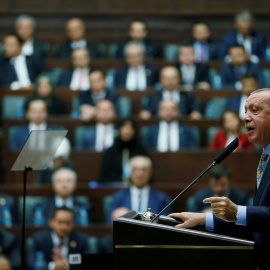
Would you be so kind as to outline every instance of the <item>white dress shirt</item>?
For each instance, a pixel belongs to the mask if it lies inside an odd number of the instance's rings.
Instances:
[[[11,59],[10,58],[10,62],[14,67],[14,69],[16,73],[17,79],[17,81],[12,82],[10,86],[11,90],[17,90],[21,88],[22,87],[27,87],[31,85],[31,81],[29,75],[27,66],[26,61],[25,55],[20,54],[18,56]]]
[[[195,66],[194,64],[192,65],[188,65],[190,66],[185,65],[181,65],[181,69],[182,79],[183,84],[187,85],[191,85],[192,87],[194,84],[195,78],[195,74],[196,68],[195,70]]]
[[[90,69],[89,68],[85,68],[81,69],[80,68],[76,68],[73,72],[69,88],[74,91],[78,90],[82,90],[84,91],[89,90],[90,86],[89,73]]]
[[[70,45],[71,45],[71,47],[73,50],[82,48],[86,48],[87,47],[87,43],[85,39],[81,39],[83,40],[76,41],[72,41]]]
[[[174,121],[170,123],[168,123],[164,121],[160,121],[159,126],[159,131],[157,145],[157,150],[160,152],[165,152],[170,151],[174,152],[179,150],[180,143],[179,140],[179,125],[177,121]]]
[[[148,186],[143,187],[145,188],[139,189],[133,185],[130,187],[131,201],[131,210],[136,211],[142,211],[144,212],[148,210],[149,196],[150,191],[150,187]],[[141,198],[141,203],[139,200],[140,196]]]
[[[167,100],[172,100],[177,103],[181,102],[180,101],[180,92],[177,90],[176,89],[172,91],[169,91],[165,89],[165,90],[162,91],[162,99]]]
[[[108,148],[113,144],[114,138],[114,127],[112,124],[106,125],[99,123],[96,126],[96,140],[95,149],[97,152],[101,152]]]
[[[26,42],[23,44],[22,49],[22,54],[26,56],[30,56],[33,55],[34,51],[33,40],[33,38],[30,39]]]
[[[145,66],[143,65],[141,65],[136,68],[130,67],[128,70],[126,81],[126,89],[131,91],[138,90],[145,90],[147,87],[146,75]]]
[[[73,201],[73,197],[70,197],[65,200],[63,200],[60,196],[56,195],[55,198],[55,206],[58,208],[60,208],[64,206],[70,209],[73,209],[74,204]]]
[[[68,246],[69,242],[69,238],[67,237],[63,238],[62,241],[63,244],[59,248],[61,241],[61,240],[54,231],[51,234],[53,245],[54,248],[59,249],[60,249],[63,257],[66,258],[68,257],[68,252],[69,248]],[[48,264],[48,270],[55,270],[55,263],[56,262],[52,261]]]

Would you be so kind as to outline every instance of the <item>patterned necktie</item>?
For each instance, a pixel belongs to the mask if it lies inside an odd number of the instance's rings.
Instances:
[[[268,154],[264,151],[263,151],[261,156],[257,170],[257,190],[261,182],[262,177],[266,167],[267,163]]]

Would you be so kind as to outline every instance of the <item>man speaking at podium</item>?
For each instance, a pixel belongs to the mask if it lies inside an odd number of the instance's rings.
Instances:
[[[228,235],[241,238],[253,239],[255,243],[255,257],[259,270],[270,269],[270,164],[269,160],[270,150],[270,87],[253,91],[248,98],[245,105],[245,115],[243,119],[250,142],[263,147],[263,152],[258,165],[256,186],[253,201],[253,206],[243,206],[237,205],[225,197],[218,197],[204,198],[203,203],[211,203],[212,213],[192,213],[186,212],[169,214],[169,216],[183,220],[182,224],[177,225],[177,227],[184,228],[188,228],[200,225],[205,225],[207,229],[219,234]]]

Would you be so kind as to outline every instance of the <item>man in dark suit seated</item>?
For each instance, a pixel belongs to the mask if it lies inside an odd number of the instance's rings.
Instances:
[[[130,91],[139,90],[144,90],[148,87],[153,87],[158,82],[158,78],[159,74],[158,69],[154,66],[145,63],[143,46],[140,43],[134,42],[127,44],[125,48],[125,53],[126,65],[117,69],[115,75],[114,79],[114,83],[116,88],[125,88]]]
[[[142,211],[146,212],[150,207],[154,213],[159,213],[169,202],[168,197],[163,193],[154,189],[150,186],[149,182],[152,176],[152,164],[151,160],[147,157],[143,156],[134,156],[130,161],[131,176],[130,177],[130,186],[119,191],[114,194],[113,196],[110,214],[107,218],[107,222],[111,220],[111,215],[114,211],[120,207],[125,207],[128,209],[135,211]],[[164,215],[168,214],[168,210],[164,212]]]
[[[179,113],[177,104],[172,100],[162,100],[159,105],[159,114],[160,122],[156,125],[146,127],[146,132],[143,136],[143,140],[144,144],[147,148],[151,148],[161,152],[174,151],[172,152],[178,151],[184,149],[190,149],[198,147],[192,128],[186,125],[180,123],[176,120],[179,118]]]
[[[218,234],[227,235],[234,237],[253,240],[254,242],[254,252],[256,264],[259,270],[268,270],[270,267],[270,211],[269,207],[270,203],[270,165],[269,161],[270,147],[270,88],[259,89],[251,93],[246,102],[245,107],[246,112],[243,119],[247,131],[249,143],[254,143],[263,148],[262,153],[257,170],[257,175],[254,198],[253,199],[253,206],[246,206],[238,205],[226,197],[216,197],[204,198],[203,203],[211,203],[212,213],[197,213],[187,212],[170,214],[169,216],[175,218],[180,218],[184,222],[176,226],[182,228],[190,228],[199,225],[205,225],[207,230],[213,231]]]
[[[90,69],[90,56],[88,50],[84,48],[80,48],[82,49],[74,49],[72,53],[72,63],[73,67],[71,69],[65,70],[62,72],[56,85],[69,87],[72,91],[88,90],[90,87],[89,75]]]
[[[146,97],[145,103],[142,110],[141,110],[139,115],[141,119],[146,120],[150,119],[153,116],[157,116],[158,112],[159,106],[160,101],[164,99],[171,99],[177,103],[179,108],[180,115],[184,117],[188,116],[191,119],[198,119],[202,118],[199,107],[199,102],[192,94],[187,92],[181,91],[179,85],[181,80],[180,78],[179,71],[176,67],[172,66],[164,66],[160,72],[160,82],[162,86],[162,90],[150,95]]]
[[[81,19],[77,18],[73,18],[68,21],[66,25],[66,29],[67,41],[57,46],[56,49],[55,56],[61,58],[71,58],[72,51],[75,49],[82,48],[86,48],[89,52],[92,58],[98,58],[102,57],[102,53],[101,52],[97,46],[89,43],[86,39],[86,31],[84,23]]]
[[[135,19],[130,22],[128,34],[129,38],[129,41],[119,46],[116,52],[116,58],[124,58],[125,54],[125,47],[129,42],[133,42],[134,41],[141,44],[144,48],[145,56],[148,59],[162,58],[162,54],[160,46],[157,44],[148,40],[147,38],[148,34],[148,31],[146,22],[140,19]]]
[[[35,266],[35,262],[37,257],[45,259],[45,269],[49,269],[58,270],[56,269],[66,270],[70,269],[68,262],[68,256],[71,254],[90,254],[90,249],[87,240],[87,235],[81,233],[74,230],[73,217],[73,212],[69,208],[64,207],[60,208],[56,208],[50,221],[50,229],[38,232],[33,235],[33,243],[29,251],[28,258],[28,269],[32,270],[36,269]]]
[[[0,222],[1,226],[6,227],[10,227],[13,225],[17,222],[16,215],[17,214],[15,205],[15,201],[13,197],[6,194],[0,192]]]
[[[21,265],[21,254],[18,241],[15,235],[9,232],[0,229],[0,260],[4,259],[3,258],[2,256],[6,256],[8,259],[13,269],[14,270],[19,270]],[[3,270],[6,270],[6,268],[3,268]]]
[[[35,57],[31,56],[26,56],[22,53],[22,49],[23,41],[18,35],[14,34],[9,34],[4,37],[4,55],[0,57],[0,86],[8,86],[12,90],[24,89],[25,90],[33,90],[34,86],[33,83],[38,75],[43,71],[43,67],[41,63],[39,63]]]
[[[185,88],[183,89],[191,90],[195,88],[203,90],[210,90],[209,68],[206,64],[198,63],[195,62],[195,52],[193,44],[184,44],[179,47],[178,63],[176,66],[178,69],[180,73],[181,81],[181,85]]]
[[[43,43],[35,38],[35,35],[36,21],[32,16],[28,15],[21,15],[16,18],[14,25],[15,23],[15,28],[16,32],[21,39],[23,40],[22,53],[23,55],[28,56],[32,56],[36,57],[39,61],[44,61],[44,60],[47,55],[47,53],[49,45]]]
[[[81,91],[79,94],[79,102],[80,120],[88,122],[94,119],[95,115],[96,106],[99,101],[104,99],[109,100],[113,103],[117,114],[119,110],[118,107],[118,95],[115,90],[106,88],[106,78],[105,73],[101,70],[91,70],[89,74],[90,85],[90,89],[87,91]]]
[[[224,36],[221,45],[220,56],[221,60],[225,58],[226,61],[230,61],[230,57],[228,55],[229,50],[231,46],[237,43],[243,45],[248,56],[251,61],[255,63],[260,60],[265,58],[266,48],[267,42],[265,36],[258,32],[254,28],[254,20],[252,14],[247,9],[236,14],[235,19],[235,29],[231,31]]]
[[[193,202],[189,211],[194,212],[211,212],[211,207],[207,204],[203,204],[203,199],[209,197],[221,197],[225,196],[239,205],[249,205],[249,198],[247,193],[232,186],[231,185],[232,175],[231,171],[228,167],[221,165],[217,165],[211,170],[209,174],[209,178],[210,186],[206,188],[202,189],[198,191],[194,194],[194,204]]]
[[[219,58],[218,57],[218,44],[211,37],[211,30],[209,24],[205,21],[199,20],[194,22],[193,21],[191,32],[191,38],[190,38],[183,43],[184,44],[193,44],[195,52],[195,61],[198,63],[205,63],[209,61],[210,60]]]
[[[41,224],[41,220],[34,220],[34,225],[40,226],[49,224],[50,219],[55,208],[63,207],[64,206],[70,209],[73,209],[74,214],[74,223],[78,225],[87,226],[91,221],[91,209],[90,202],[86,203],[79,200],[74,197],[75,192],[77,183],[77,174],[72,169],[63,167],[55,171],[52,176],[52,186],[54,193],[54,197],[46,199],[45,201],[35,206],[35,213],[43,216],[44,222],[45,223]]]
[[[221,68],[220,72],[222,83],[223,88],[231,88],[235,89],[240,90],[242,86],[241,83],[241,78],[247,73],[253,73],[257,77],[260,87],[264,87],[265,83],[262,71],[259,65],[251,62],[248,58],[243,45],[236,44],[231,46],[229,50],[229,54],[231,57],[231,63],[225,63]]]
[[[257,78],[254,74],[250,73],[247,73],[243,78],[242,76],[241,82],[242,86],[241,91],[242,92],[237,95],[230,97],[227,99],[226,110],[231,109],[229,110],[234,110],[238,112],[241,119],[244,117],[245,111],[244,105],[247,99],[251,92],[259,88]]]
[[[52,126],[47,124],[48,113],[46,104],[44,100],[40,99],[32,99],[28,104],[26,108],[25,117],[28,121],[28,125],[21,127],[16,130],[14,134],[11,138],[9,147],[13,150],[18,150],[22,148],[27,140],[29,135],[31,131],[36,130],[56,130],[60,128],[58,127]],[[61,143],[67,145],[67,147],[70,147],[70,143],[68,139],[64,138],[63,142]]]
[[[116,117],[114,106],[111,101],[107,100],[100,100],[96,106],[96,112],[95,116],[96,124],[85,129],[84,130],[76,144],[76,150],[90,150],[100,152],[104,151],[111,146],[114,142],[116,132],[114,124]]]

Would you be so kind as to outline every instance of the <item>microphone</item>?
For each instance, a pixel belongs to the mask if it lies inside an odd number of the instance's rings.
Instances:
[[[212,163],[205,169],[181,192],[162,210],[161,209],[160,213],[155,216],[151,221],[152,222],[153,222],[169,207],[174,203],[176,199],[177,199],[185,192],[210,169],[217,164],[221,163],[225,158],[229,155],[238,147],[239,141],[238,137],[237,137],[225,148],[217,155]]]

